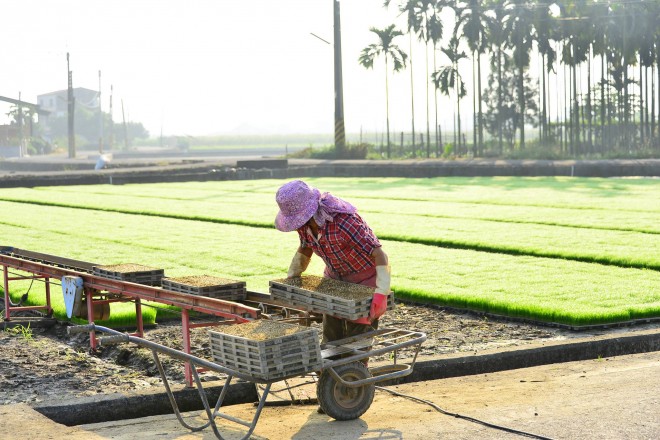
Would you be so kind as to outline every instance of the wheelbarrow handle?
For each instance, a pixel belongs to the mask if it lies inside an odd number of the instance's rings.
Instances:
[[[67,327],[67,334],[71,335],[74,334],[83,333],[92,331],[96,330],[96,328],[95,324],[87,324],[83,325],[71,326]]]
[[[120,334],[122,335],[117,335],[105,336],[98,339],[99,343],[101,346],[106,345],[120,344],[119,343],[129,342],[129,335],[127,334]]]

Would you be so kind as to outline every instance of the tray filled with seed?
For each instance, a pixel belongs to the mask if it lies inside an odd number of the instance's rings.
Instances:
[[[162,278],[162,285],[163,289],[184,293],[232,301],[241,300],[245,299],[246,295],[246,283],[243,281],[232,280],[208,275],[192,275],[173,278]]]
[[[154,286],[160,286],[164,273],[164,269],[160,269],[133,263],[122,263],[113,265],[93,266],[93,274],[107,278]]]
[[[349,320],[356,320],[369,315],[372,300],[375,288],[312,275],[305,275],[301,277],[279,279],[270,281],[270,294],[273,299],[307,311],[326,314]],[[393,294],[388,295],[388,310],[394,307]]]
[[[220,330],[209,330],[209,335],[213,360],[219,364],[242,373],[264,380],[270,380],[283,378],[319,370],[322,362],[319,340],[318,330],[314,328],[268,320],[257,320],[246,323],[223,326]]]

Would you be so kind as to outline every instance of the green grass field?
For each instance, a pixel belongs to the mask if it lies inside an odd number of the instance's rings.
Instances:
[[[660,317],[660,182],[648,179],[496,178],[378,179],[305,179],[311,184],[353,202],[378,235],[391,259],[394,292],[401,298],[572,325],[619,322],[639,318]],[[268,292],[268,281],[283,276],[297,244],[296,233],[283,234],[272,227],[277,208],[273,196],[282,180],[249,181],[2,189],[0,193],[0,244],[105,264],[135,262],[165,269],[166,277],[204,273],[246,281],[250,290]],[[113,315],[130,315],[132,306],[113,304]],[[17,299],[27,287],[26,283],[12,283],[12,296]],[[308,273],[322,273],[322,262],[315,257]],[[54,295],[59,310],[60,295]],[[29,297],[38,303],[37,293]]]

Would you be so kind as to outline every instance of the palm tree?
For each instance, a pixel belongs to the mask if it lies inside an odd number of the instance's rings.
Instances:
[[[624,145],[629,145],[631,141],[629,128],[630,110],[630,105],[629,86],[633,83],[633,79],[629,77],[629,66],[636,64],[636,52],[634,42],[634,33],[635,19],[629,7],[624,4],[612,3],[611,7],[614,20],[616,25],[611,28],[611,65],[612,63],[611,71],[615,81],[615,85],[619,98],[620,106],[619,127],[623,126],[623,141]]]
[[[525,103],[524,74],[530,63],[530,55],[533,43],[532,30],[533,16],[531,11],[533,10],[532,6],[528,0],[510,0],[504,5],[508,13],[506,17],[506,22],[507,34],[509,38],[509,43],[513,50],[514,63],[518,71],[518,98],[519,112],[521,116],[519,124],[520,134],[520,147],[522,150],[525,146]]]
[[[404,34],[392,24],[384,29],[370,28],[370,31],[376,34],[379,42],[371,44],[362,50],[358,60],[361,65],[368,69],[373,67],[375,59],[380,55],[384,55],[385,65],[385,83],[386,105],[387,151],[387,157],[391,158],[391,149],[389,119],[389,90],[388,83],[389,59],[392,60],[394,73],[404,68],[406,64],[407,54],[400,49],[393,41],[397,37]]]
[[[652,6],[650,1],[640,5],[639,11],[640,29],[639,53],[640,63],[640,98],[645,95],[648,98],[648,69],[656,63],[654,46],[655,34],[657,31],[657,21],[660,17],[660,9],[657,2]],[[640,101],[640,109],[641,123],[640,127],[641,139],[643,145],[646,137],[651,137],[652,133],[649,122],[648,108],[649,104],[646,98],[646,108]],[[646,76],[644,82],[646,89],[642,91],[642,77],[641,73],[642,67],[646,70]]]
[[[478,144],[474,146],[476,155],[478,149],[480,153],[483,149],[483,123],[482,102],[481,69],[481,56],[486,50],[488,46],[488,41],[486,36],[487,30],[490,26],[491,17],[487,14],[487,10],[484,6],[482,0],[468,0],[459,3],[456,7],[457,22],[454,31],[454,35],[462,34],[466,39],[469,48],[472,53],[473,59],[476,53],[477,67],[477,89],[476,98],[478,109],[474,109],[474,113],[477,114],[476,126],[475,129],[478,134]]]
[[[447,66],[443,66],[432,74],[432,78],[435,85],[444,95],[450,96],[451,88],[455,90],[457,99],[456,106],[458,141],[457,151],[460,151],[461,136],[460,101],[467,93],[464,82],[459,71],[458,64],[461,59],[468,58],[464,51],[459,52],[459,39],[455,36],[451,38],[448,48],[442,48],[442,52],[447,56],[451,64]]]
[[[492,11],[495,18],[489,22],[488,33],[488,40],[492,46],[491,51],[491,65],[497,69],[497,79],[498,83],[497,92],[497,104],[498,114],[502,114],[503,99],[502,94],[503,77],[502,72],[503,64],[502,60],[508,41],[507,28],[505,25],[507,12],[505,8],[505,0],[496,0],[492,2]],[[498,124],[498,150],[500,154],[503,152],[503,132],[501,124]]]
[[[435,28],[439,25],[441,26],[441,22],[437,19],[435,6],[438,0],[417,0],[414,10],[419,24],[418,31],[418,39],[424,42],[426,47],[425,54],[427,79],[429,76],[428,44],[431,40],[431,35],[437,33]],[[426,85],[426,108],[427,134],[426,138],[427,146],[427,158],[430,157],[430,123],[429,100],[429,81],[427,80]]]
[[[546,78],[554,69],[554,63],[556,59],[556,53],[553,48],[551,40],[555,40],[555,29],[556,23],[550,11],[550,2],[546,1],[540,1],[535,13],[534,21],[535,35],[538,51],[542,58],[542,84],[541,141],[544,142],[548,135],[548,125],[547,96]]]
[[[437,51],[437,46],[443,35],[444,27],[439,15],[444,7],[447,0],[442,0],[440,1],[436,1],[433,14],[428,25],[428,34],[433,46],[433,70],[437,70],[437,61],[436,57]],[[439,138],[438,111],[437,90],[434,86],[434,109],[435,121],[434,125],[435,137],[435,145],[436,157],[439,157]],[[427,150],[427,157],[430,156],[430,146]],[[428,86],[429,81],[427,81]]]
[[[416,158],[416,149],[415,144],[416,140],[415,119],[414,90],[413,52],[413,48],[412,44],[413,36],[419,32],[421,24],[417,15],[417,11],[420,7],[419,0],[403,0],[399,7],[401,14],[406,14],[407,24],[407,30],[409,37],[409,55],[410,77],[411,99],[411,118],[412,140],[412,157]],[[389,7],[391,0],[385,0],[384,7]]]
[[[605,87],[607,80],[606,73],[606,57],[609,51],[608,44],[608,30],[611,25],[609,18],[610,13],[607,5],[599,3],[591,5],[589,24],[593,33],[591,42],[593,54],[600,57],[601,65],[600,96],[600,114],[599,118],[600,132],[600,149],[604,150],[606,142],[605,129],[606,111],[607,105],[605,97]]]
[[[652,141],[657,143],[657,138],[660,138],[660,135],[656,135],[656,116],[655,112],[656,102],[660,104],[660,28],[656,24],[653,36],[655,49],[655,63],[654,67],[657,75],[657,80],[656,84],[657,90],[657,99],[652,89],[651,120],[651,133]],[[656,2],[649,5],[649,12],[646,16],[650,23],[656,23],[660,22],[660,4]],[[660,132],[660,121],[658,125]],[[653,75],[653,67],[652,69],[652,77]]]
[[[562,62],[570,67],[572,77],[573,107],[571,114],[571,134],[570,138],[571,144],[570,148],[573,154],[579,153],[580,143],[580,121],[577,82],[578,70],[578,66],[588,60],[588,56],[590,45],[590,40],[588,32],[584,32],[587,27],[583,18],[585,11],[584,1],[570,3],[567,9],[562,10],[568,15],[563,18],[572,18],[563,21],[564,39],[565,43],[562,52]]]

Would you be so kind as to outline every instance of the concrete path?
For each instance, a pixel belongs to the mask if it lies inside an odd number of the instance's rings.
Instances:
[[[431,401],[447,411],[554,439],[660,439],[660,351],[640,354],[550,365],[493,373],[414,383],[389,387],[397,391]],[[365,439],[511,439],[524,437],[440,413],[429,406],[377,390],[375,401],[367,413],[356,421],[338,422],[316,412],[316,406],[268,407],[264,409],[253,438],[258,439],[334,440]],[[23,405],[0,407],[0,438],[32,440],[41,439],[185,439],[215,439],[210,428],[196,434],[180,426],[174,415],[160,416],[71,427],[56,424]],[[254,410],[253,404],[230,406],[227,411],[241,418],[250,418]],[[223,424],[222,432],[223,438],[236,439],[242,437],[236,425]],[[185,414],[190,423],[201,423],[197,412]]]

